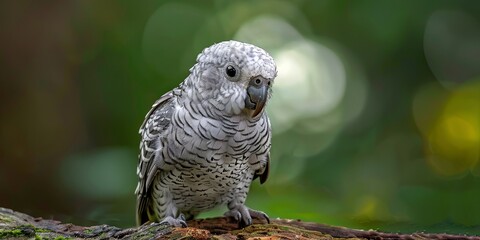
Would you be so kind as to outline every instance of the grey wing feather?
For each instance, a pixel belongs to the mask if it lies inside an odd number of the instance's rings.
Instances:
[[[151,109],[147,114],[144,121],[141,126],[139,132],[141,136],[139,159],[137,169],[137,174],[139,178],[138,184],[135,193],[137,196],[137,205],[136,210],[137,220],[137,224],[141,224],[149,220],[147,214],[149,205],[151,184],[160,169],[157,167],[164,164],[164,160],[159,152],[162,150],[161,139],[170,125],[172,113],[174,108],[173,101],[172,102],[173,95],[172,90],[164,95],[154,103]]]
[[[267,155],[267,160],[264,168],[259,171],[256,173],[255,174],[253,180],[257,179],[255,178],[260,178],[260,183],[263,184],[267,180],[269,173],[270,158],[270,154],[268,152]]]
[[[263,116],[265,117],[267,124],[267,148],[265,154],[266,162],[264,166],[263,166],[255,172],[253,180],[259,178],[261,184],[262,184],[267,181],[268,175],[269,175],[270,157],[271,136],[271,132],[270,121],[266,115]]]

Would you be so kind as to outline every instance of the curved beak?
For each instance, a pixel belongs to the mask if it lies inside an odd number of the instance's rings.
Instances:
[[[245,107],[253,111],[252,117],[254,118],[260,114],[264,108],[268,97],[268,90],[270,86],[270,80],[264,78],[259,76],[258,76],[251,79],[246,90],[248,96],[245,100]]]

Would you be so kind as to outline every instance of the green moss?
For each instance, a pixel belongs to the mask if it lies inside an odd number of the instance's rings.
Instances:
[[[25,236],[24,232],[20,229],[12,229],[10,230],[0,230],[0,238],[17,237]]]
[[[71,238],[60,236],[58,236],[53,239],[55,240],[67,240]]]
[[[108,236],[107,233],[103,233],[99,236],[97,237],[100,239],[107,239]]]
[[[34,228],[35,232],[38,233],[47,233],[52,231],[46,230],[48,229],[38,228]]]
[[[22,230],[18,229],[15,229],[10,232],[14,235],[22,235],[23,234]]]
[[[54,238],[50,235],[52,232],[46,229],[39,228],[32,226],[34,225],[27,224],[29,225],[24,225],[18,226],[14,228],[0,229],[0,239],[8,238],[21,239],[31,239],[40,240],[47,239],[64,240],[69,239],[62,236]],[[56,235],[58,234],[54,234],[54,236]]]
[[[0,216],[0,222],[6,223],[10,223],[14,221],[13,220],[7,216],[1,215]]]
[[[291,230],[291,227],[282,225],[277,225],[278,229],[286,231]]]

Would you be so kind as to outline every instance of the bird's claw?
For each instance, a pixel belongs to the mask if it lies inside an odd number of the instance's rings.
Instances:
[[[251,217],[254,218],[260,219],[264,219],[268,222],[266,223],[270,223],[270,221],[269,216],[265,213],[261,211],[250,209],[248,209]]]
[[[241,214],[238,210],[234,209],[231,209],[233,210],[230,210],[224,213],[225,218],[226,217],[230,217],[234,219],[234,220],[238,222],[238,220],[239,222],[241,218]]]
[[[235,221],[239,222],[240,227],[243,227],[248,226],[252,224],[252,217],[254,218],[261,219],[265,219],[269,224],[270,222],[268,215],[263,212],[254,210],[249,208],[244,205],[236,205],[236,206],[232,208],[223,215],[227,217],[231,217],[236,220]]]
[[[160,223],[161,224],[165,224],[176,227],[187,227],[187,224],[185,218],[183,214],[180,214],[178,218],[173,218],[175,217],[169,216],[165,217]]]

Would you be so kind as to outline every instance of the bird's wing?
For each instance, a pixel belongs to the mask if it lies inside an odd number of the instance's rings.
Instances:
[[[268,152],[266,158],[267,158],[266,163],[264,168],[259,170],[258,173],[255,173],[253,180],[256,180],[254,179],[259,178],[261,184],[263,184],[267,180],[269,173],[270,158],[270,154]]]
[[[262,155],[257,156],[257,158],[264,158],[265,164],[259,169],[255,172],[253,180],[257,178],[259,178],[261,184],[263,184],[267,179],[269,174],[270,156],[271,136],[271,127],[270,122],[265,113],[264,117],[267,124],[266,129],[266,133],[267,134],[263,135],[266,139],[266,143],[261,145],[264,149],[264,153],[260,154]]]
[[[172,114],[174,110],[173,99],[173,92],[171,91],[164,95],[154,103],[151,109],[147,114],[144,121],[141,126],[139,132],[141,136],[139,160],[138,159],[137,173],[139,180],[135,193],[137,196],[137,223],[141,224],[149,220],[147,212],[149,203],[149,194],[152,182],[155,178],[161,168],[160,166],[164,166],[165,160],[161,152],[163,148],[162,139],[166,134],[166,131],[170,125]]]

